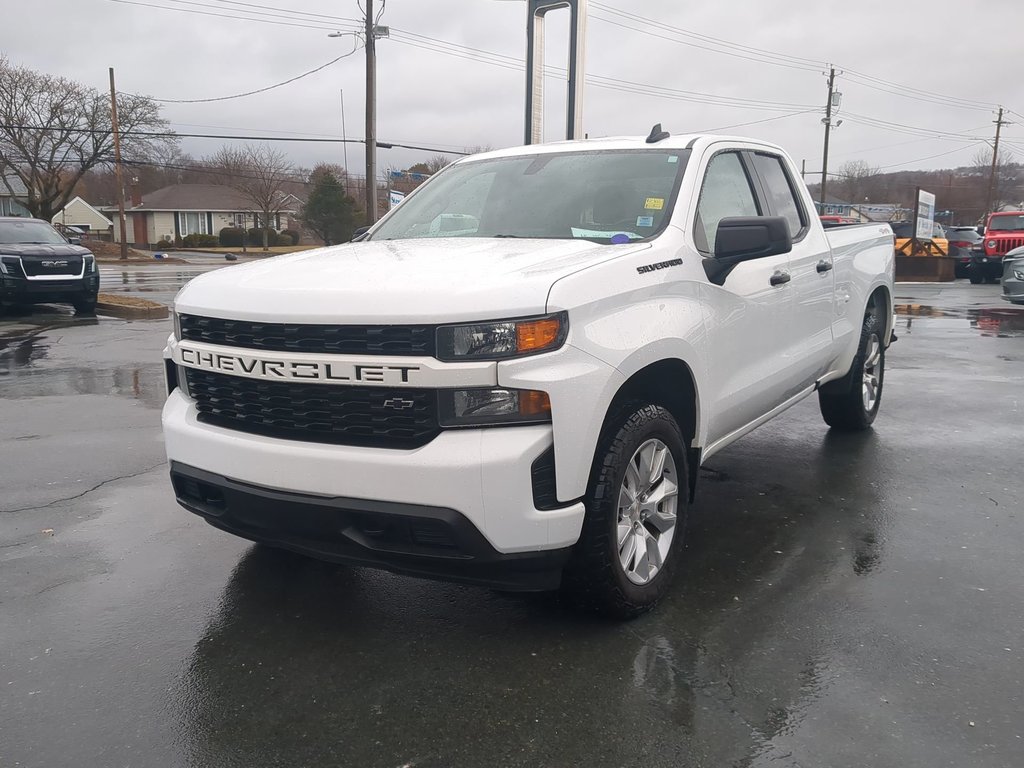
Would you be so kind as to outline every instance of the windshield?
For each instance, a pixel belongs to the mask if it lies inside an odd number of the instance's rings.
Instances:
[[[1024,213],[1017,215],[998,215],[992,217],[987,228],[987,232],[1002,231],[1024,231]]]
[[[382,240],[437,237],[583,239],[607,243],[622,243],[656,236],[668,223],[671,205],[690,152],[684,150],[649,150],[559,153],[480,160],[452,166],[427,183],[380,224],[369,239]]]
[[[16,221],[6,220],[0,221],[0,244],[59,244],[66,245],[67,241],[52,227],[44,222],[27,219],[23,221]]]

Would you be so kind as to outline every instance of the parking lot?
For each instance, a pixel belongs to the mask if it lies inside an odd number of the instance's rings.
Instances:
[[[898,341],[889,353],[882,410],[873,432],[831,435],[810,399],[711,459],[687,525],[686,557],[670,597],[652,613],[630,623],[609,623],[566,610],[550,597],[515,595],[327,565],[249,544],[214,529],[176,506],[168,481],[159,420],[164,391],[160,353],[171,322],[73,318],[64,308],[41,307],[28,317],[0,322],[0,766],[571,766],[1019,766],[1024,764],[1024,566],[1024,471],[1024,310],[999,301],[999,287],[897,284]],[[169,301],[178,287],[207,266],[104,268],[102,288]]]

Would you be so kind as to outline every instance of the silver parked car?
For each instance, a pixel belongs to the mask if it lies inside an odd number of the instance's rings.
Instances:
[[[1024,247],[1019,247],[1008,252],[1003,260],[1003,272],[1001,282],[1003,299],[1015,304],[1024,304]]]

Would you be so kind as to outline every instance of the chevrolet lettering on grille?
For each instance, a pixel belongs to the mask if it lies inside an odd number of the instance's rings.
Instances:
[[[409,384],[414,381],[415,373],[422,369],[415,365],[377,364],[363,364],[318,360],[301,360],[234,354],[195,349],[182,345],[179,349],[180,361],[185,366],[227,374],[283,381],[313,381],[326,383],[377,384]]]

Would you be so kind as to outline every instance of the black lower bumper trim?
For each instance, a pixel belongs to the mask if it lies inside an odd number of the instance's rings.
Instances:
[[[172,461],[171,478],[178,503],[216,527],[242,537],[328,561],[379,568],[408,575],[474,584],[516,591],[544,591],[558,588],[571,548],[524,553],[506,554],[496,551],[477,528],[461,513],[447,508],[359,499],[310,495],[252,485]]]

